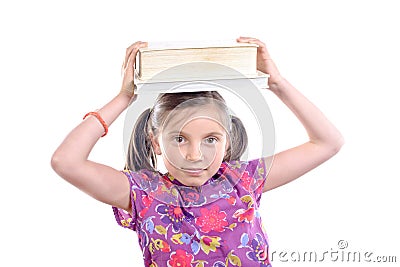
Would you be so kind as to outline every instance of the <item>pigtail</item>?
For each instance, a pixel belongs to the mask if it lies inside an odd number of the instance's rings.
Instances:
[[[133,129],[129,145],[126,162],[125,169],[136,171],[143,169],[151,170],[155,171],[156,165],[156,156],[153,149],[149,133],[150,132],[149,121],[152,111],[150,108],[144,111],[139,117],[136,122]]]
[[[248,144],[248,138],[245,127],[244,126],[242,122],[238,117],[231,115],[231,129],[229,137],[230,137],[230,144],[225,156],[224,161],[236,160],[240,160],[240,158],[247,148]]]

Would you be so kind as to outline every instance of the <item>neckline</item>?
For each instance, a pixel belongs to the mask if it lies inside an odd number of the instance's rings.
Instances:
[[[198,207],[215,201],[222,198],[227,198],[241,178],[248,166],[248,162],[234,161],[230,162],[223,162],[216,174],[206,181],[203,185],[196,187],[186,186],[167,173],[164,174],[160,172],[152,173],[147,172],[141,177],[140,184],[140,188],[146,192],[152,198],[169,205],[181,207]]]
[[[224,169],[223,162],[220,167],[216,173],[211,177],[205,181],[203,185],[197,186],[189,186],[182,183],[168,172],[164,174],[160,173],[160,174],[164,180],[173,184],[177,186],[180,186],[192,188],[200,188],[207,185],[213,181],[217,179],[222,175]]]

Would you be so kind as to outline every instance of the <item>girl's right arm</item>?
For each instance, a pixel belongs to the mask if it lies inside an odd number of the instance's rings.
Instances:
[[[100,201],[125,210],[129,212],[131,209],[129,181],[123,173],[111,167],[88,160],[88,157],[92,149],[104,132],[102,124],[93,116],[88,116],[85,120],[70,132],[54,153],[51,159],[51,166],[59,175],[67,181],[91,196]],[[138,49],[147,45],[145,42],[136,42],[127,48],[125,59],[123,66],[123,79],[122,88],[119,94],[103,107],[97,111],[108,126],[112,124],[117,117],[128,107],[134,95],[133,88],[133,75],[135,59]]]

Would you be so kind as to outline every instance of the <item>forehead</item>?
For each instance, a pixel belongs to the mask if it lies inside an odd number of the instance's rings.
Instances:
[[[200,130],[205,127],[213,127],[225,128],[227,125],[227,121],[226,114],[219,108],[214,105],[204,105],[202,106],[191,107],[187,107],[180,109],[176,109],[170,112],[164,123],[162,127],[163,131],[181,131],[184,127],[190,123],[191,127],[196,127]]]

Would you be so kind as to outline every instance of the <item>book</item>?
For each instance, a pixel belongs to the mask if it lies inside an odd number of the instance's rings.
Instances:
[[[245,77],[235,78],[234,79],[230,78],[208,79],[198,80],[174,81],[162,82],[148,82],[144,81],[136,80],[135,85],[135,94],[152,93],[174,93],[183,92],[206,91],[213,91],[222,89],[237,92],[249,89],[251,87],[259,89],[268,89],[268,79],[271,75],[257,71],[256,76],[249,78]]]
[[[257,52],[257,44],[239,43],[234,40],[225,41],[221,41],[157,42],[149,42],[147,47],[139,49],[136,59],[135,67],[136,79],[140,82],[169,82],[198,80],[227,79],[244,78],[242,77],[253,78],[258,76],[256,68]],[[211,63],[209,64],[192,64],[194,63]]]

